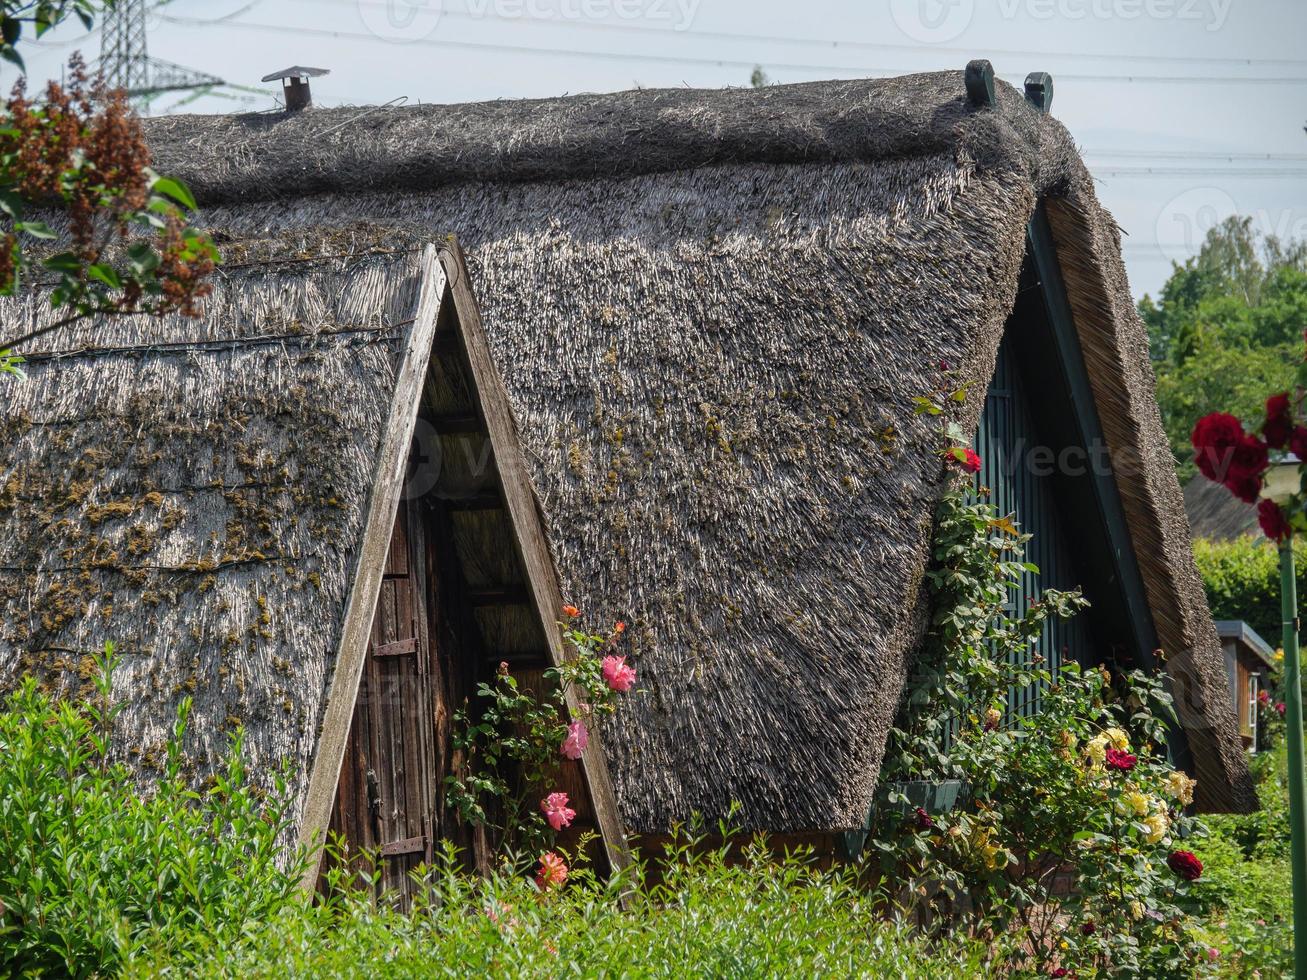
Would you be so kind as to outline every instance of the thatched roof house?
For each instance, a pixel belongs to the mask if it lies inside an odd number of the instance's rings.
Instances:
[[[149,130],[158,168],[188,181],[228,259],[203,320],[94,324],[51,337],[2,406],[0,678],[26,668],[71,670],[107,636],[125,647],[123,730],[147,757],[162,737],[175,699],[195,694],[198,747],[213,751],[224,727],[240,720],[261,763],[287,757],[308,824],[322,824],[336,776],[365,637],[343,640],[384,583],[406,573],[365,543],[367,527],[394,519],[400,476],[385,468],[406,451],[415,414],[441,454],[439,485],[421,488],[457,558],[467,681],[506,655],[546,663],[551,595],[526,554],[535,531],[567,597],[593,617],[629,620],[643,691],[607,730],[605,743],[621,819],[631,832],[657,833],[697,811],[716,819],[738,800],[742,826],[798,833],[848,829],[864,823],[889,725],[923,625],[922,586],[933,508],[944,486],[935,424],[914,417],[913,398],[933,388],[944,360],[979,393],[991,383],[1005,330],[1029,332],[1008,358],[1030,377],[1026,351],[1051,351],[1027,389],[1048,394],[1061,441],[1104,442],[1115,465],[1066,484],[1088,503],[1067,522],[1102,559],[1077,569],[1096,605],[1102,649],[1141,663],[1164,648],[1203,805],[1237,810],[1252,803],[1215,631],[1191,556],[1181,496],[1153,395],[1146,339],[1127,291],[1117,233],[1064,127],[1001,83],[993,106],[969,99],[960,71],[900,78],[719,91],[669,90],[471,105],[153,120]],[[454,286],[470,291],[430,339],[431,304]],[[513,419],[496,434],[484,400],[498,375]],[[451,251],[439,263],[422,248],[451,234],[467,249],[468,281]],[[471,350],[479,335],[470,292],[480,304],[487,353],[479,374]],[[474,527],[478,501],[502,520],[498,531]],[[40,318],[32,306],[7,304],[4,320]],[[481,464],[450,440],[474,432]],[[428,374],[408,391],[405,370]]]

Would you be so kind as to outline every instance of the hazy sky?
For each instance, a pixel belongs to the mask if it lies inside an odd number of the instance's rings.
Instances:
[[[331,75],[313,82],[317,103],[452,102],[670,86],[714,87],[746,84],[756,64],[775,82],[897,74],[962,66],[973,57],[988,57],[1002,76],[1017,85],[1033,70],[1048,71],[1056,80],[1053,113],[1069,127],[1099,180],[1099,194],[1128,235],[1125,254],[1135,294],[1157,290],[1175,260],[1194,253],[1206,227],[1232,211],[1254,215],[1256,228],[1285,237],[1307,237],[1307,3],[1297,0],[892,0],[856,4],[834,0],[241,0],[176,0],[149,12],[149,54],[265,92],[233,92],[246,102],[207,96],[177,110],[203,113],[270,108],[277,86],[260,84],[261,75],[295,64],[330,68]],[[70,25],[28,51],[29,69],[39,79],[54,73],[75,48],[94,57],[99,40]],[[179,96],[157,102],[155,112],[172,111]]]

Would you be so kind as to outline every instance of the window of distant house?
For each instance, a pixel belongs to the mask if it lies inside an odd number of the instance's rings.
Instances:
[[[1248,676],[1247,689],[1247,717],[1246,734],[1251,737],[1250,748],[1255,752],[1257,741],[1259,679],[1257,674],[1250,672]]]

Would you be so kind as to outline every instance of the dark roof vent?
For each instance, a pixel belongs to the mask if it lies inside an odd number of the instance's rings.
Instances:
[[[969,100],[972,106],[979,108],[996,106],[996,102],[993,67],[987,59],[977,59],[968,63],[965,70],[965,85]]]
[[[330,74],[328,69],[299,66],[289,68],[263,77],[263,83],[282,79],[286,112],[296,112],[312,106],[312,97],[309,82],[310,78]]]
[[[1045,72],[1032,72],[1026,77],[1024,85],[1026,98],[1030,104],[1045,114],[1050,113],[1053,94],[1053,80],[1051,75]]]

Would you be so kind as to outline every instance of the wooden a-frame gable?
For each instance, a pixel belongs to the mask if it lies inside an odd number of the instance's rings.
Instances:
[[[403,893],[411,888],[408,871],[433,857],[440,840],[453,840],[480,867],[489,865],[484,837],[463,837],[443,808],[444,777],[453,761],[450,734],[453,712],[505,661],[523,685],[541,685],[544,671],[568,657],[556,624],[563,600],[502,382],[494,364],[460,247],[452,239],[443,247],[428,246],[422,257],[420,299],[401,359],[364,525],[363,537],[300,825],[300,842],[319,853],[329,830],[341,834],[350,845],[380,851],[382,883]],[[594,732],[579,763],[565,762],[561,788],[569,792],[578,815],[565,843],[591,828],[598,833],[609,868],[625,867],[630,858],[600,737]],[[321,856],[304,875],[307,889],[317,885]]]

